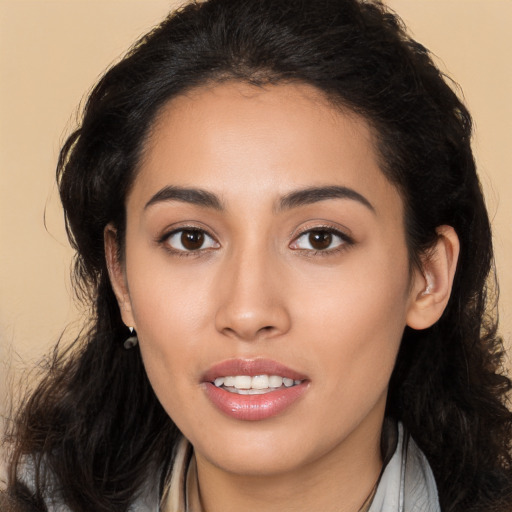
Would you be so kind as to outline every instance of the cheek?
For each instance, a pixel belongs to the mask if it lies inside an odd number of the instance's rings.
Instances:
[[[192,331],[199,330],[205,321],[198,316],[204,316],[205,288],[197,286],[197,282],[190,277],[190,272],[180,272],[180,265],[171,265],[166,254],[162,251],[146,251],[143,247],[127,252],[126,270],[132,311],[146,368],[149,374],[154,374],[156,369],[166,365],[178,364],[181,359],[189,357],[188,353],[193,347],[195,338]]]
[[[296,277],[300,283],[293,295],[298,299],[295,304],[298,312],[296,317],[300,319],[303,314],[312,319],[321,320],[321,331],[331,328],[340,332],[352,331],[354,335],[361,339],[369,336],[373,330],[381,330],[385,332],[389,329],[400,332],[405,325],[405,317],[409,302],[408,291],[409,287],[408,262],[405,250],[397,251],[392,249],[370,248],[349,253],[341,265],[330,268],[303,268],[298,270]]]
[[[160,248],[142,246],[133,248],[126,263],[127,280],[129,284],[129,290],[134,318],[139,331],[153,333],[157,339],[161,339],[173,332],[200,328],[205,323],[201,317],[205,317],[206,309],[209,303],[207,298],[210,294],[211,280],[208,266],[195,264],[193,259],[184,257],[182,262],[177,256],[172,257]]]
[[[337,307],[326,308],[313,320],[321,329],[311,329],[320,333],[314,347],[321,366],[319,374],[323,375],[335,393],[342,393],[349,399],[367,391],[374,385],[383,389],[387,385],[397,354],[405,323],[404,315],[402,310],[383,303],[377,303],[367,300],[358,301],[352,296],[352,302],[338,302]]]
[[[179,428],[187,424],[186,418],[196,416],[199,367],[204,364],[201,358],[205,348],[199,341],[205,337],[200,335],[205,320],[199,317],[205,314],[201,305],[205,303],[197,292],[186,293],[175,291],[180,289],[180,285],[179,281],[167,286],[161,281],[156,282],[150,293],[137,296],[133,302],[135,317],[137,323],[140,349],[146,373],[153,389],[163,407]],[[201,418],[197,417],[196,422],[201,423]]]
[[[307,314],[297,315],[303,325],[303,330],[309,333],[318,355],[322,354],[322,364],[326,374],[337,376],[330,382],[334,386],[339,386],[338,393],[347,388],[347,382],[357,386],[368,387],[369,382],[378,381],[381,387],[385,387],[393,367],[405,326],[408,303],[408,266],[406,253],[383,258],[370,253],[368,257],[356,257],[339,270],[338,275],[322,276],[309,273],[310,281],[305,286],[311,292],[304,295],[297,307]]]

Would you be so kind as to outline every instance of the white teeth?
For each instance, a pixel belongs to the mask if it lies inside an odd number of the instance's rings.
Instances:
[[[241,390],[236,390],[236,393],[246,395],[252,395],[265,394],[273,390],[265,389],[266,390],[258,389],[239,389]]]
[[[234,387],[235,385],[235,377],[231,376],[228,376],[224,378],[224,386],[229,387]]]
[[[238,375],[234,377],[234,387],[237,389],[250,389],[251,387],[252,382],[252,378],[249,376]]]
[[[269,386],[277,388],[277,387],[281,387],[283,383],[283,378],[279,376],[275,375],[273,375],[269,377]]]
[[[259,389],[259,390],[268,388],[269,386],[269,377],[266,375],[257,375],[259,376],[255,376],[252,378],[251,387],[253,389]]]
[[[274,375],[263,375],[252,376],[242,375],[218,377],[213,382],[216,387],[223,387],[230,391],[239,393],[240,394],[259,394],[278,389],[283,386],[288,387],[299,384],[303,381]]]

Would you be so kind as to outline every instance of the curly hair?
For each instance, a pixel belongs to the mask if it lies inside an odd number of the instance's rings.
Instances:
[[[366,119],[375,130],[381,170],[400,192],[405,206],[406,239],[412,265],[420,265],[420,258],[436,243],[438,225],[452,225],[460,239],[461,253],[449,302],[439,322],[424,331],[405,330],[389,389],[387,414],[403,422],[429,460],[437,483],[443,512],[506,511],[512,507],[512,414],[507,407],[507,394],[512,386],[502,368],[503,351],[494,316],[497,297],[490,226],[470,144],[472,125],[471,116],[441,72],[434,65],[427,49],[409,37],[399,17],[378,1],[346,0],[212,0],[189,4],[176,11],[134,45],[127,55],[104,75],[89,96],[79,128],[67,139],[59,158],[57,173],[70,241],[77,252],[74,269],[75,286],[83,299],[94,307],[90,325],[68,352],[55,351],[50,371],[19,412],[11,437],[15,444],[10,469],[10,495],[19,503],[42,504],[54,488],[72,511],[126,511],[153,470],[170,463],[179,432],[158,401],[147,378],[138,350],[122,350],[127,334],[107,273],[103,241],[104,226],[112,222],[123,241],[125,222],[125,199],[134,179],[149,130],[161,107],[170,99],[195,87],[232,80],[259,85],[292,82],[307,83],[324,92],[334,106],[351,110]],[[33,466],[34,490],[29,491],[18,481],[29,456]]]

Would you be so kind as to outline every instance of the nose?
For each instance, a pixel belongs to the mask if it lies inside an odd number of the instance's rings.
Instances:
[[[287,332],[291,326],[291,319],[286,303],[286,287],[281,279],[278,264],[272,257],[259,251],[241,253],[227,261],[218,288],[218,306],[215,318],[216,330],[229,337],[245,341],[251,341],[275,338]]]

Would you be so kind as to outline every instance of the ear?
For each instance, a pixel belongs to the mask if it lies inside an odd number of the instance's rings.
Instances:
[[[460,246],[458,237],[453,227],[444,225],[436,229],[438,238],[434,247],[425,258],[422,264],[422,269],[416,270],[411,290],[411,302],[406,316],[408,326],[418,330],[430,327],[440,318],[444,311],[450,297],[458,259]]]
[[[133,316],[130,297],[127,285],[126,276],[122,263],[119,259],[119,247],[116,229],[109,223],[104,230],[104,244],[106,260],[110,281],[118,303],[123,321],[128,326],[136,328],[135,322]]]

